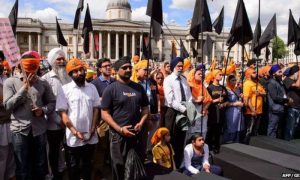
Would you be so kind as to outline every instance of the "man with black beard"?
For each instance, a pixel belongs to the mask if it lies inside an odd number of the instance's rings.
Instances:
[[[58,180],[62,179],[62,170],[59,171],[59,162],[60,149],[64,134],[64,129],[61,124],[61,119],[59,115],[56,111],[54,111],[47,116],[48,121],[47,122],[47,135],[49,147],[49,159],[50,165],[54,180]],[[54,48],[49,52],[47,60],[50,65],[51,65],[52,69],[51,71],[45,74],[42,78],[46,80],[50,85],[55,96],[57,96],[59,89],[64,85],[70,82],[71,78],[68,75],[65,68],[66,65],[65,54],[61,48]]]
[[[283,138],[283,133],[282,133],[284,126],[283,119],[284,121],[284,115],[285,109],[284,105],[290,101],[287,97],[282,80],[282,76],[283,74],[281,68],[278,64],[276,64],[271,67],[269,73],[271,77],[268,83],[267,89],[268,91],[269,116],[269,121],[267,134],[269,137],[276,138],[277,136],[277,130],[278,132],[279,130],[278,135],[279,138]]]
[[[76,180],[82,179],[87,180],[91,180],[92,165],[92,161],[95,145],[98,141],[98,138],[95,132],[96,121],[98,118],[98,110],[100,106],[100,99],[95,86],[85,81],[86,74],[84,64],[80,60],[75,58],[69,61],[66,66],[66,71],[73,80],[69,83],[64,85],[58,92],[56,104],[56,108],[59,113],[66,128],[66,158],[69,175],[69,179]]]
[[[140,85],[130,80],[132,72],[132,68],[130,60],[127,58],[122,58],[115,63],[114,65],[119,77],[117,81],[111,84],[104,90],[101,105],[102,112],[101,110],[102,119],[108,123],[110,127],[110,147],[113,172],[113,179],[120,180],[124,180],[124,172],[127,155],[130,149],[135,149],[140,158],[142,156],[141,145],[143,140],[140,132],[147,119],[149,111],[148,105],[149,105],[148,99],[144,88]]]
[[[245,117],[246,133],[244,139],[244,143],[248,145],[250,141],[250,137],[254,135],[255,137],[258,133],[258,130],[260,125],[260,121],[263,111],[263,98],[266,94],[266,93],[263,87],[258,81],[257,76],[257,72],[252,68],[248,68],[245,72],[246,81],[244,83],[243,87],[244,103],[246,108]]]

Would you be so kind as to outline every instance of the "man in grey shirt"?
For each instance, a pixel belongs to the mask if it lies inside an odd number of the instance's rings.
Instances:
[[[16,159],[16,177],[21,180],[34,179],[44,179],[47,172],[46,134],[47,126],[47,122],[44,116],[50,113],[55,109],[55,96],[54,96],[50,86],[46,81],[39,78],[36,74],[39,67],[40,59],[40,55],[34,51],[24,52],[22,56],[20,66],[23,72],[18,75],[7,79],[4,84],[4,100],[3,100],[5,108],[12,113],[11,120],[12,141],[14,148],[14,152]]]

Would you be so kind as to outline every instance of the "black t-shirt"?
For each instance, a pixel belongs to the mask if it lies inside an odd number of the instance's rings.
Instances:
[[[208,121],[208,125],[216,123],[223,123],[225,118],[225,108],[219,109],[218,104],[220,103],[212,103],[209,107],[208,112],[209,110]],[[213,100],[220,98],[220,96],[223,97],[223,103],[227,101],[227,91],[225,87],[221,85],[217,86],[213,84],[210,84],[207,89],[211,96]]]
[[[300,109],[300,88],[294,87],[291,85],[295,83],[295,81],[288,77],[284,79],[283,82],[287,92],[287,96],[293,100],[293,102],[290,106],[293,108]]]
[[[135,126],[140,120],[141,116],[141,111],[142,107],[148,106],[149,102],[145,91],[143,87],[137,83],[131,82],[128,84],[124,84],[118,81],[116,81],[108,86],[103,93],[101,105],[101,109],[109,109],[112,116],[118,125],[123,126],[127,125],[131,125]]]
[[[158,99],[157,97],[158,91],[157,82],[156,84],[155,80],[151,79],[149,79],[151,92],[150,108],[150,113],[153,114],[157,114],[158,112]]]

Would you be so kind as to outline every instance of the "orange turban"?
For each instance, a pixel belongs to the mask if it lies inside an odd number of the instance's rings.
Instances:
[[[230,64],[232,65],[227,66],[226,70],[226,74],[225,73],[225,68],[222,69],[222,73],[225,74],[225,75],[235,74],[236,70],[236,65],[234,64]]]
[[[205,76],[205,80],[207,84],[209,84],[213,81],[214,77],[213,76],[212,71],[209,71]]]
[[[84,65],[79,59],[75,58],[71,60],[67,63],[66,68],[66,70],[68,74],[72,71],[78,69],[82,68],[83,66],[84,68]]]
[[[152,145],[156,145],[159,141],[161,141],[164,136],[168,134],[169,134],[169,130],[167,128],[163,127],[158,129],[157,129],[151,139],[151,141]]]
[[[191,60],[189,59],[184,59],[183,71],[185,72],[185,71],[189,70],[189,69],[191,66]]]
[[[132,59],[135,64],[139,62],[140,58],[138,55],[133,56],[133,59]]]
[[[265,66],[261,68],[260,67],[259,73],[258,71],[259,76],[263,76],[268,74],[271,68],[271,67],[272,66],[269,65]]]
[[[245,75],[246,79],[250,79],[251,75],[252,74],[254,74],[252,73],[256,71],[252,68],[248,68],[245,72]]]

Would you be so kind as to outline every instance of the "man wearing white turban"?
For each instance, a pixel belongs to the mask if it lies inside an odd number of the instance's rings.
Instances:
[[[59,169],[59,165],[60,149],[64,134],[64,130],[61,125],[61,119],[59,115],[54,110],[53,113],[48,116],[48,128],[47,133],[49,148],[49,160],[54,180],[62,180],[62,174]],[[66,65],[65,54],[62,49],[58,48],[54,48],[49,52],[47,60],[53,69],[42,77],[42,78],[46,80],[50,85],[52,89],[55,96],[57,96],[58,90],[65,84],[69,83],[71,80],[66,71]]]

